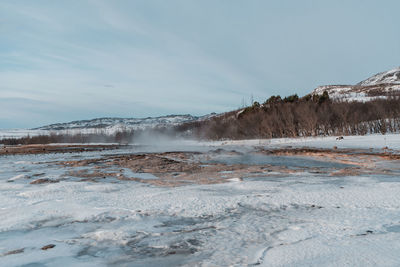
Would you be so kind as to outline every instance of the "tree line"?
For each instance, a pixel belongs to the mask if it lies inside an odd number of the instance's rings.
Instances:
[[[226,139],[238,139],[271,138],[340,135],[364,135],[370,133],[377,133],[398,132],[400,128],[400,97],[389,97],[385,99],[377,99],[366,102],[360,102],[332,101],[326,91],[322,95],[307,95],[301,98],[296,95],[292,95],[284,98],[277,96],[272,96],[262,104],[255,101],[253,105],[243,109],[221,115],[202,122],[196,122],[179,126],[180,130],[198,138],[215,140]]]
[[[17,145],[40,144],[63,143],[111,143],[126,144],[130,143],[133,138],[134,134],[134,130],[122,130],[115,133],[111,134],[104,132],[99,131],[95,133],[62,133],[52,132],[49,134],[45,134],[29,136],[5,138],[0,140],[0,144],[9,145]]]

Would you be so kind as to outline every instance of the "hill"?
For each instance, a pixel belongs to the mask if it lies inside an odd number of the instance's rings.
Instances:
[[[89,120],[81,120],[62,123],[51,124],[33,129],[33,130],[50,131],[64,131],[68,130],[80,132],[95,132],[99,130],[103,130],[106,132],[112,133],[123,130],[141,130],[162,127],[168,127],[175,126],[180,124],[202,120],[214,115],[213,114],[202,116],[194,116],[187,114],[185,115],[170,115],[157,117],[137,118],[97,118]]]
[[[321,94],[326,90],[332,99],[350,101],[369,101],[373,99],[380,98],[386,98],[391,95],[400,96],[400,67],[384,72],[378,73],[354,85],[328,85],[320,86],[313,90],[311,94]]]

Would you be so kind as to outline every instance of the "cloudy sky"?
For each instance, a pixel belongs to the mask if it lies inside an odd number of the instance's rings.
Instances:
[[[51,123],[99,117],[141,117],[190,113],[196,115],[227,111],[239,107],[244,99],[249,102],[252,94],[255,100],[262,101],[274,94],[287,95],[293,93],[304,95],[320,84],[353,84],[371,75],[400,65],[400,24],[399,19],[400,1],[340,0],[335,1],[261,0],[176,0],[113,0],[71,0],[59,1],[1,0],[0,5],[0,128],[33,127]]]

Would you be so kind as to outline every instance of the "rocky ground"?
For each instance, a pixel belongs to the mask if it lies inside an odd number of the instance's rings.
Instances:
[[[82,167],[78,170],[68,170],[61,179],[69,177],[80,177],[84,181],[100,182],[106,178],[112,178],[118,180],[135,181],[160,186],[179,186],[191,184],[210,184],[228,182],[234,180],[241,180],[245,178],[285,176],[289,173],[318,173],[331,176],[362,175],[368,174],[373,175],[381,174],[390,175],[398,175],[397,169],[386,169],[380,162],[400,160],[400,155],[387,152],[382,153],[359,149],[323,149],[295,148],[273,149],[257,148],[249,154],[233,150],[219,149],[203,152],[172,152],[111,155],[90,159],[52,162],[68,168]],[[300,157],[305,164],[285,165],[284,161],[298,160]],[[273,157],[276,161],[271,162],[269,157]],[[147,174],[152,175],[143,178]]]

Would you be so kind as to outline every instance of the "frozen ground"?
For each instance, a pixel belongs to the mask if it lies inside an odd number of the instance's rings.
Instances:
[[[52,163],[59,161],[88,159],[100,157],[99,152],[5,156],[0,157],[0,245],[0,266],[66,266],[70,265],[89,266],[119,265],[124,266],[343,266],[400,266],[400,176],[393,174],[382,174],[347,176],[330,176],[323,173],[306,171],[254,178],[232,179],[227,183],[204,185],[193,184],[179,187],[161,187],[133,181],[107,180],[100,182],[84,182],[73,176],[56,183],[30,184],[35,178],[57,180],[68,170],[86,167],[61,167]],[[380,150],[386,145],[397,153],[400,148],[400,135],[377,136],[347,137],[339,142],[335,138],[315,139],[292,139],[218,142],[197,144],[187,143],[186,150],[204,152],[221,148],[248,153],[260,145],[267,148],[294,146],[360,148]],[[291,161],[288,157],[271,160],[277,164],[288,165],[297,164],[298,158]],[[378,164],[393,169],[399,168],[398,161],[383,161]],[[165,147],[145,147],[149,151],[176,150],[177,146]],[[139,152],[138,151],[106,151],[105,154]]]
[[[376,134],[371,135],[359,136],[344,136],[342,140],[338,140],[338,136],[320,137],[289,138],[265,139],[243,140],[222,141],[207,143],[208,144],[216,145],[257,146],[263,146],[276,148],[287,147],[303,147],[326,148],[332,148],[335,146],[338,148],[355,148],[368,149],[381,150],[385,147],[396,150],[400,150],[400,134],[388,134],[384,135]]]

